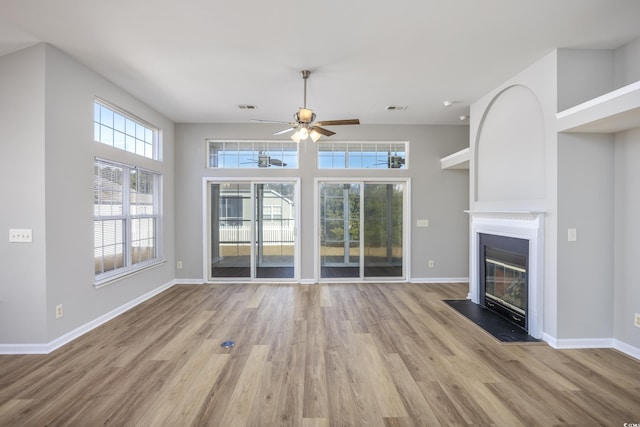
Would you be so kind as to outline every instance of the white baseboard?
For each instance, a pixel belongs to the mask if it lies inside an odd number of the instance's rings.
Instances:
[[[614,348],[619,351],[628,355],[629,356],[634,358],[640,360],[640,348],[632,346],[628,344],[618,340],[614,339]]]
[[[594,339],[557,339],[547,334],[543,334],[543,340],[556,349],[575,349],[598,348],[610,348],[615,349],[633,358],[640,360],[640,348],[635,347],[614,338]]]
[[[173,280],[129,302],[63,335],[47,344],[0,344],[0,354],[47,354],[70,342],[79,337],[138,305],[175,285],[177,282]]]
[[[422,283],[429,284],[439,284],[444,283],[442,284],[461,283],[469,283],[469,277],[446,277],[444,278],[412,278],[408,281],[411,283],[418,284]]]
[[[176,279],[172,282],[174,282],[174,284],[183,284],[187,285],[190,284],[197,285],[201,285],[205,283],[206,282],[201,279]]]

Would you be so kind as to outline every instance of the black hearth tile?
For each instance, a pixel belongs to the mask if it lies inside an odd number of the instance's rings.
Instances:
[[[444,302],[464,316],[479,326],[502,343],[540,343],[542,341],[531,336],[524,330],[518,326],[513,324],[503,317],[469,300],[444,300]]]

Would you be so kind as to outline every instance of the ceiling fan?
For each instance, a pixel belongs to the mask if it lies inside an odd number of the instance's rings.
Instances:
[[[308,70],[302,70],[300,73],[304,81],[304,102],[303,107],[298,110],[294,115],[294,122],[273,121],[265,120],[252,120],[253,122],[272,123],[284,123],[289,125],[290,127],[281,131],[274,133],[274,135],[279,135],[294,131],[290,138],[298,143],[302,140],[310,138],[316,143],[322,135],[327,137],[336,134],[322,126],[351,125],[356,125],[360,124],[359,119],[333,120],[315,122],[316,114],[310,109],[306,109],[307,85],[307,80],[312,72]]]

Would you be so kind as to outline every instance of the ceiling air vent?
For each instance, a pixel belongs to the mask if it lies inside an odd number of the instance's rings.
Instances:
[[[388,105],[390,106],[386,106],[385,109],[391,111],[406,110],[407,108],[407,106],[395,105]]]
[[[239,107],[238,108],[242,110],[253,110],[257,109],[257,107],[256,105],[248,104],[241,104],[237,106]]]

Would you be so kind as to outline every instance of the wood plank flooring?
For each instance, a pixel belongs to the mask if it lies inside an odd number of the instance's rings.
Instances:
[[[555,350],[546,345],[502,345],[441,301],[466,296],[468,290],[465,284],[365,284],[283,285],[178,285],[48,355],[0,356],[0,426],[365,426],[444,426],[483,425],[510,426],[595,425],[616,426],[640,422],[640,362],[614,350]],[[224,340],[234,340],[237,346],[227,349],[219,346]]]

